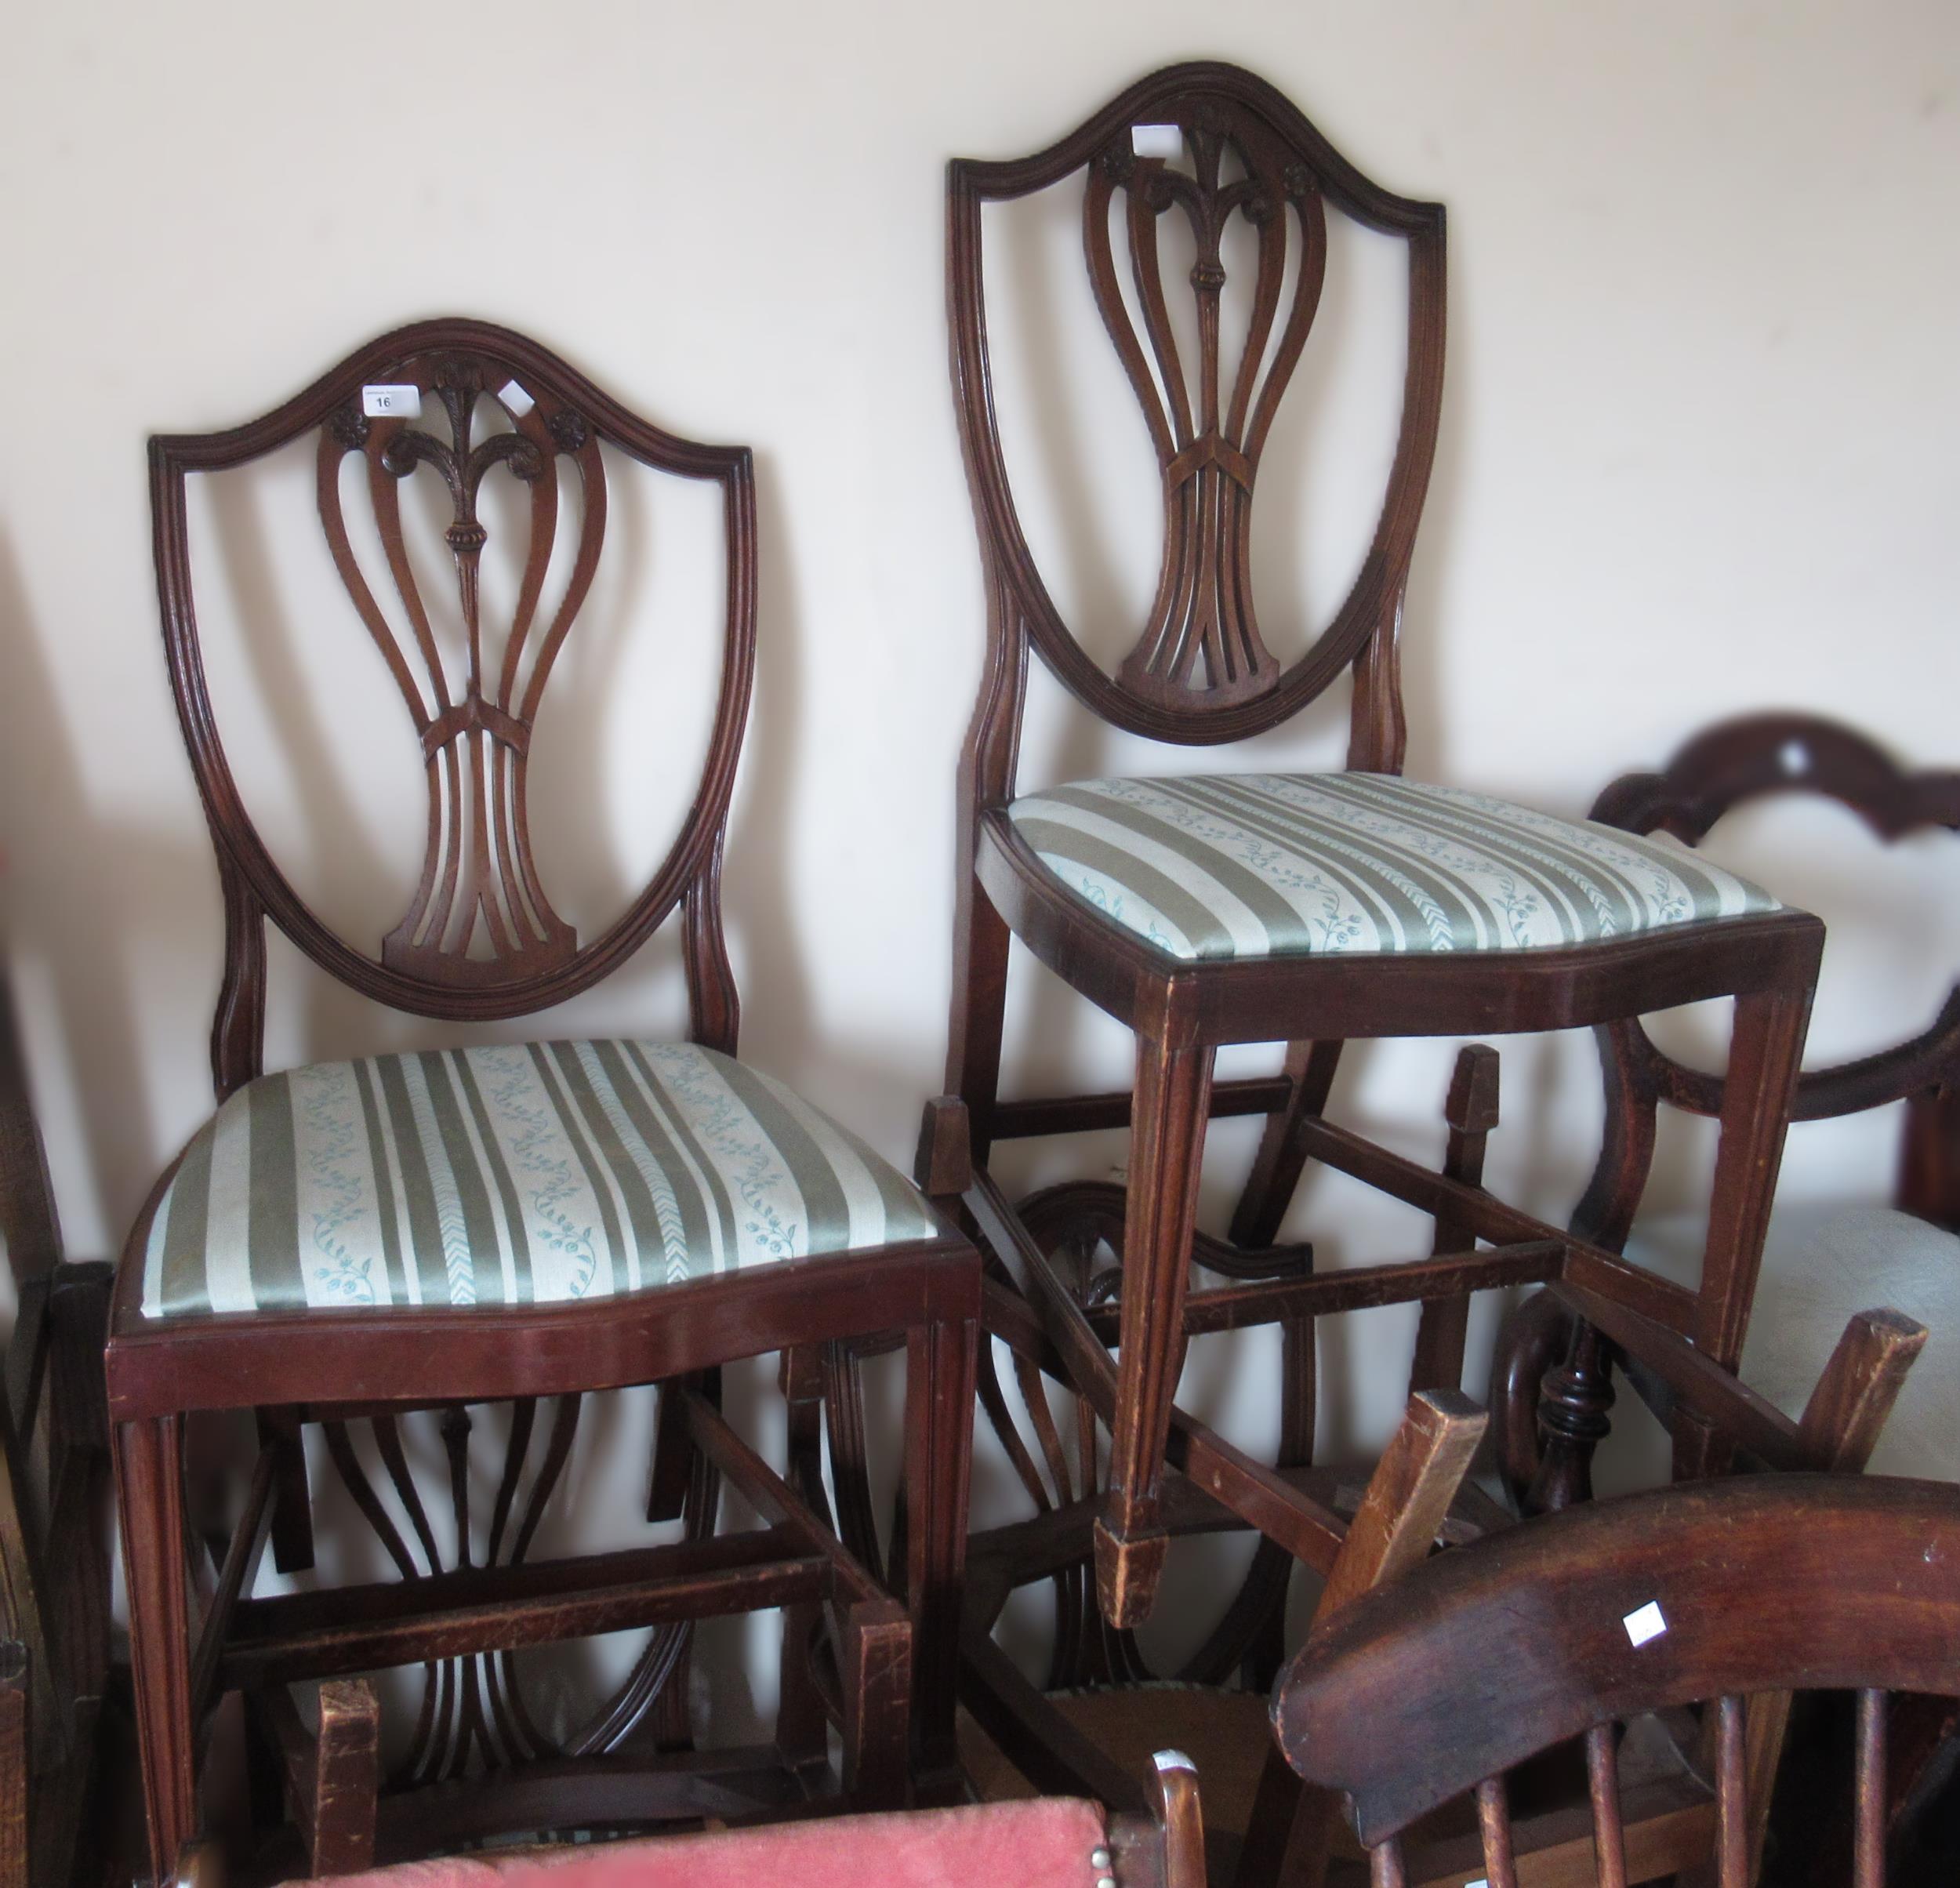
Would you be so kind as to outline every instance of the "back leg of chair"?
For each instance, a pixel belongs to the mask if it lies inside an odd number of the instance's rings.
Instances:
[[[1458,1390],[1441,1390],[1412,1394],[1399,1427],[1373,1473],[1320,1596],[1315,1618],[1321,1621],[1372,1587],[1397,1578],[1424,1559],[1433,1545],[1486,1429],[1487,1414]],[[1269,1749],[1236,1879],[1238,1888],[1318,1888],[1324,1879],[1341,1806],[1336,1793],[1301,1785],[1276,1744]]]
[[[1706,1250],[1690,1337],[1700,1351],[1732,1371],[1737,1367],[1751,1309],[1811,1008],[1811,988],[1769,989],[1737,997],[1722,1098]],[[1696,1479],[1717,1467],[1704,1437],[1690,1429],[1676,1435],[1676,1479]]]
[[[966,1106],[971,1120],[971,1157],[976,1164],[985,1165],[989,1157],[1000,1077],[1011,933],[978,880],[972,858],[972,810],[962,807],[962,856],[958,863],[960,908],[956,917],[953,1007],[946,1087]]]
[[[1471,1044],[1459,1051],[1445,1106],[1449,1132],[1443,1171],[1446,1178],[1468,1185],[1481,1186],[1488,1137],[1498,1124],[1500,1081],[1499,1053],[1487,1044]],[[1430,1389],[1461,1389],[1468,1326],[1468,1294],[1461,1292],[1422,1303],[1409,1387],[1412,1393]],[[1472,1232],[1439,1212],[1436,1218],[1432,1253],[1439,1255],[1471,1250],[1476,1242]]]
[[[312,1569],[315,1561],[309,1482],[300,1424],[294,1411],[264,1408],[256,1414],[260,1444],[274,1451],[276,1490],[270,1537],[275,1567],[282,1574]]]
[[[1275,1244],[1304,1171],[1308,1155],[1300,1127],[1324,1113],[1345,1044],[1338,1040],[1321,1042],[1304,1041],[1288,1044],[1283,1070],[1293,1083],[1285,1107],[1269,1116],[1254,1165],[1231,1224],[1229,1235],[1234,1244],[1249,1250]]]

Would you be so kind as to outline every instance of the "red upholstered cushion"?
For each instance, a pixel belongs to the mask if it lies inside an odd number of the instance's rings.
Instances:
[[[334,1879],[331,1888],[1092,1888],[1101,1873],[1090,1857],[1105,1840],[1104,1814],[1098,1806],[1076,1799],[1049,1799],[880,1815],[815,1818],[742,1831],[574,1846],[541,1854],[535,1850],[502,1861],[481,1854],[411,1863]]]

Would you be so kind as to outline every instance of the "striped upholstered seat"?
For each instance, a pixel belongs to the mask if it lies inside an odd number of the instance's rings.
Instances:
[[[1008,814],[1019,833],[1071,891],[1174,958],[1197,960],[1305,954],[1429,953],[1551,948],[1780,908],[1768,894],[1682,848],[1591,823],[1555,819],[1486,796],[1378,775],[1350,772],[1322,775],[1241,775],[1083,781],[1016,800]]]
[[[659,1287],[780,1260],[840,1254],[937,1236],[938,1228],[917,1190],[860,1141],[777,1082],[711,1051],[682,1044],[597,1040],[398,1055],[310,1066],[259,1079],[229,1098],[187,1148],[148,1229],[142,1304],[146,1316],[339,1306],[488,1305],[593,1298]]]

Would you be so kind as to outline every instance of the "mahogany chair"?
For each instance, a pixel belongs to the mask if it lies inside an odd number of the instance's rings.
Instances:
[[[1040,1459],[1055,1479],[1051,1493],[1036,1475],[1034,1516],[976,1534],[970,1541],[962,1697],[975,1721],[1019,1774],[1037,1788],[1124,1802],[1131,1752],[1171,1735],[1194,1751],[1213,1783],[1213,1876],[1248,1888],[1317,1888],[1339,1870],[1329,1803],[1301,1787],[1272,1747],[1263,1706],[1281,1661],[1275,1596],[1257,1575],[1218,1610],[1217,1623],[1181,1670],[1152,1672],[1133,1635],[1105,1626],[1080,1588],[1095,1504],[1070,1487],[1065,1429],[1031,1414],[1025,1472]],[[1854,1474],[1864,1469],[1927,1338],[1924,1328],[1891,1312],[1864,1313],[1850,1320],[1798,1421],[1784,1415],[1667,1327],[1569,1286],[1555,1286],[1597,1313],[1621,1339],[1619,1355],[1662,1415],[1694,1421],[1754,1469]],[[1327,1468],[1289,1468],[1278,1479],[1294,1496],[1286,1552],[1321,1577],[1316,1620],[1425,1558],[1432,1542],[1454,1546],[1515,1523],[1465,1474],[1485,1427],[1484,1412],[1454,1391],[1414,1393],[1402,1423],[1364,1488]],[[1706,1857],[1710,1827],[1683,1761],[1659,1732],[1647,1737],[1648,1770],[1628,1817],[1644,1856],[1671,1869]],[[1040,1686],[1023,1676],[989,1636],[1011,1592],[1046,1579],[1055,1585],[1056,1630],[1048,1676]],[[1067,1382],[1033,1315],[1000,1283],[983,1287],[985,1321],[1007,1348],[1029,1412],[1047,1411],[1049,1398],[1030,1372]],[[1170,1483],[1166,1524],[1179,1536],[1232,1527],[1237,1517],[1206,1491],[1200,1472]],[[1519,1844],[1552,1867],[1570,1839],[1570,1813],[1553,1803],[1525,1829]],[[1773,1701],[1756,1700],[1751,1724],[1752,1763],[1773,1771],[1785,1720]],[[983,1356],[982,1403],[996,1419],[1005,1396]],[[1173,1439],[1192,1445],[1204,1431],[1178,1411]],[[980,1752],[967,1769],[987,1788],[999,1769]],[[1446,1868],[1414,1878],[1456,1888]]]
[[[1751,1326],[1740,1360],[1746,1380],[1788,1413],[1797,1412],[1834,1334],[1857,1305],[1883,1302],[1909,1313],[1933,1332],[1934,1356],[1915,1376],[1873,1466],[1885,1472],[1960,1480],[1960,986],[1928,1027],[1909,1039],[1856,1061],[1801,1074],[1791,1113],[1793,1124],[1828,1120],[1903,1102],[1903,1138],[1891,1205],[1855,1201],[1780,1205],[1770,1221],[1759,1289],[1765,1314]],[[1929,830],[1960,832],[1960,772],[1905,771],[1867,738],[1834,721],[1775,713],[1725,721],[1686,742],[1660,772],[1629,774],[1606,787],[1592,808],[1595,820],[1641,835],[1661,830],[1695,846],[1732,810],[1769,797],[1800,794],[1830,800],[1855,813],[1886,843]],[[1606,1125],[1601,1158],[1573,1223],[1577,1233],[1684,1285],[1694,1283],[1698,1261],[1692,1215],[1640,1212],[1653,1160],[1660,1104],[1706,1116],[1721,1112],[1725,1084],[1665,1054],[1635,1020],[1621,1019],[1597,1032],[1605,1080]],[[1611,1363],[1554,1295],[1540,1294],[1520,1307],[1498,1349],[1492,1398],[1494,1424],[1509,1480],[1546,1506],[1584,1494],[1590,1450],[1608,1432]],[[1554,1440],[1555,1463],[1544,1464],[1540,1423]]]
[[[940,1211],[849,1132],[735,1058],[739,1011],[718,897],[724,838],[753,667],[757,555],[749,451],[688,443],[636,417],[548,350],[506,329],[450,318],[373,340],[265,418],[227,432],[151,441],[157,568],[169,666],[224,891],[226,960],[212,1044],[219,1109],[160,1180],[131,1236],[118,1278],[107,1360],[153,1877],[166,1882],[198,1824],[199,1744],[213,1705],[242,1692],[287,1751],[286,1778],[323,1872],[503,1829],[751,1814],[800,1803],[825,1780],[830,1728],[841,1728],[846,1788],[861,1807],[891,1806],[949,1772],[978,1288],[976,1254]],[[191,482],[313,439],[320,525],[355,615],[387,665],[427,769],[427,859],[409,910],[371,956],[335,933],[306,905],[263,841],[227,763],[200,648],[187,497]],[[711,739],[686,821],[653,878],[610,928],[583,942],[554,908],[526,821],[526,771],[540,699],[607,548],[608,458],[720,488],[727,609]],[[267,924],[345,985],[394,1009],[455,1022],[523,1016],[577,993],[622,964],[677,910],[691,1018],[685,1042],[580,1041],[434,1050],[267,1073],[262,1066]],[[902,1599],[837,1540],[807,1446],[786,1483],[718,1414],[715,1372],[735,1360],[780,1351],[793,1378],[829,1346],[897,1333],[907,1347],[904,1516],[892,1576]],[[646,1512],[685,1524],[674,1544],[539,1561],[531,1544],[566,1463],[583,1393],[658,1382],[663,1389]],[[785,1607],[783,1690],[775,1748],[701,1753],[688,1749],[688,1621]],[[307,1741],[289,1686],[402,1665],[424,1668],[421,1720],[376,1828],[339,1811],[373,1797],[373,1740]],[[267,1534],[283,1567],[313,1560],[302,1425],[314,1425],[400,1577],[278,1596],[252,1596]],[[628,1678],[589,1723],[564,1738],[541,1730],[510,1649],[630,1628],[652,1628]],[[216,1567],[192,1563],[183,1480],[187,1425],[201,1411],[257,1411],[264,1444]],[[449,1566],[416,1487],[398,1418],[440,1410],[459,1547]],[[507,481],[523,565],[505,621],[479,582],[492,481]],[[488,1524],[471,1503],[468,1406],[517,1399]],[[444,644],[409,550],[416,517],[434,515],[463,630]],[[389,1512],[352,1440],[365,1418],[405,1524]],[[721,1477],[764,1518],[759,1529],[717,1530]],[[328,1686],[323,1719],[357,1705],[365,1688]],[[539,604],[552,568],[568,572],[554,608]],[[356,502],[372,512],[371,541],[349,530]],[[419,511],[401,491],[419,480],[436,503]]]
[[[100,1361],[113,1269],[103,1262],[66,1262],[9,986],[0,975],[0,1229],[16,1294],[16,1317],[0,1371],[0,1888],[70,1883],[103,1867],[95,1810],[101,1792],[100,1726],[111,1674],[110,1461]]]
[[[1744,1888],[1751,1879],[1751,1792],[1744,1701],[1748,1694],[1831,1689],[1857,1693],[1855,1884],[1876,1888],[1886,1875],[1883,1794],[1886,1694],[1902,1690],[1960,1693],[1960,1487],[1924,1481],[1798,1475],[1685,1484],[1538,1518],[1417,1568],[1394,1588],[1363,1596],[1316,1629],[1276,1689],[1272,1721],[1287,1760],[1310,1783],[1346,1794],[1378,1888],[1409,1879],[1405,1846],[1426,1812],[1469,1790],[1477,1796],[1483,1877],[1494,1888],[1515,1888],[1523,1876],[1515,1855],[1505,1773],[1570,1740],[1583,1739],[1589,1776],[1595,1875],[1602,1888],[1622,1888],[1630,1878],[1619,1777],[1621,1727],[1640,1716],[1700,1705],[1715,1761],[1717,1875],[1722,1888]]]
[[[1817,920],[1673,849],[1457,790],[1406,782],[1397,649],[1404,594],[1437,431],[1444,354],[1444,212],[1364,178],[1269,84],[1235,67],[1198,63],[1146,77],[1049,148],[1021,160],[950,164],[949,275],[953,379],[983,562],[989,626],[982,685],[960,766],[959,896],[948,1087],[966,1106],[977,1173],[967,1204],[998,1258],[1013,1262],[1012,1209],[985,1171],[993,1146],[1011,1138],[1130,1125],[1118,1346],[1108,1488],[1094,1542],[1099,1604],[1112,1625],[1134,1625],[1149,1613],[1167,1545],[1163,1478],[1174,1387],[1188,1334],[1207,1327],[1210,1291],[1188,1294],[1199,1169],[1208,1120],[1224,1113],[1265,1115],[1265,1137],[1224,1249],[1229,1292],[1262,1294],[1232,1320],[1310,1319],[1353,1279],[1314,1280],[1305,1251],[1272,1246],[1307,1160],[1319,1160],[1436,1215],[1443,1244],[1420,1345],[1431,1382],[1461,1377],[1464,1303],[1446,1283],[1468,1257],[1485,1282],[1546,1276],[1544,1240],[1559,1242],[1555,1269],[1689,1333],[1711,1359],[1732,1368],[1741,1346],[1822,938]],[[1494,1200],[1466,1177],[1434,1175],[1323,1116],[1345,1041],[1374,1037],[1469,1035],[1582,1026],[1719,996],[1736,1006],[1704,1272],[1690,1291]],[[1087,277],[1161,468],[1164,559],[1157,594],[1131,654],[1108,673],[1058,609],[1024,534],[994,406],[984,265],[984,206],[1064,184],[1080,189]],[[1248,546],[1261,451],[1315,318],[1332,210],[1405,245],[1408,348],[1399,439],[1373,539],[1351,590],[1306,652],[1283,666],[1264,644],[1254,606]],[[1116,729],[1180,746],[1220,745],[1278,728],[1348,674],[1354,687],[1346,772],[1085,780],[1025,793],[1016,776],[1031,648],[1077,701]],[[998,1085],[1010,938],[1134,1033],[1134,1092],[1004,1100]],[[1189,227],[1197,358],[1181,355],[1158,231],[1167,216]],[[1235,372],[1221,332],[1226,253],[1243,227],[1254,251],[1249,336]],[[1284,1040],[1281,1076],[1213,1082],[1221,1045]],[[1256,1525],[1272,1491],[1232,1463],[1211,1491]],[[1142,329],[1127,311],[1111,227],[1118,209]],[[1030,1294],[1044,1320],[1070,1287],[1051,1273]]]

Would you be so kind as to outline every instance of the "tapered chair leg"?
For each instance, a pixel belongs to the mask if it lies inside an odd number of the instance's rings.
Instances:
[[[161,1885],[172,1881],[180,1851],[194,1833],[194,1726],[191,1721],[187,1574],[182,1469],[183,1419],[172,1415],[118,1425],[114,1439],[129,1613],[130,1654],[152,1881]]]
[[[978,1324],[971,1320],[936,1319],[909,1337],[907,1356],[905,1562],[913,1638],[914,1763],[920,1794],[929,1796],[957,1782],[955,1713],[977,1366]]]
[[[1698,1349],[1731,1371],[1737,1367],[1751,1312],[1811,1007],[1810,992],[1773,991],[1737,997],[1721,1115],[1707,1245],[1692,1336]],[[1685,1427],[1675,1436],[1675,1479],[1694,1479],[1711,1472],[1706,1432]]]
[[[1308,1152],[1300,1131],[1301,1124],[1324,1113],[1345,1044],[1340,1040],[1289,1043],[1283,1070],[1293,1083],[1285,1107],[1269,1116],[1254,1163],[1229,1233],[1234,1244],[1249,1249],[1276,1244],[1305,1166]]]
[[[1124,1231],[1118,1398],[1113,1429],[1108,1499],[1094,1531],[1098,1599],[1105,1620],[1118,1628],[1140,1625],[1151,1610],[1169,1541],[1159,1520],[1160,1494],[1171,1401],[1184,1353],[1184,1309],[1200,1167],[1209,1105],[1213,1053],[1210,1047],[1178,1047],[1138,1037],[1131,1167]]]
[[[866,1812],[904,1809],[908,1795],[906,1758],[908,1748],[907,1726],[913,1702],[916,1637],[905,1609],[896,1601],[882,1598],[860,1603],[849,1609],[844,1620],[840,1651],[844,1785],[856,1807]]]

